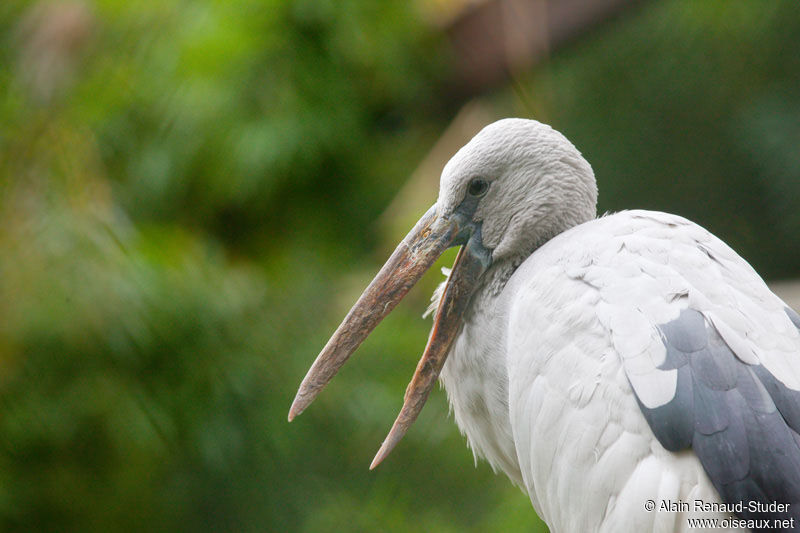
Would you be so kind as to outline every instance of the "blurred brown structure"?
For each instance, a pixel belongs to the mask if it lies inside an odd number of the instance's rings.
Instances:
[[[526,72],[548,57],[551,52],[616,17],[628,8],[638,5],[642,0],[490,0],[462,6],[446,24],[446,32],[454,50],[455,76],[453,83],[453,93],[464,98],[478,95],[488,89],[501,85],[515,75]]]
[[[40,104],[48,104],[73,82],[76,70],[94,30],[95,22],[91,7],[83,0],[74,0],[59,3],[43,1],[33,5],[19,25],[17,38],[18,42],[18,65],[21,75],[30,92]]]

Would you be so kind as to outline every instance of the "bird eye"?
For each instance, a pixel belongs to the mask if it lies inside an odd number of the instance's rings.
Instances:
[[[481,178],[474,178],[470,183],[468,189],[468,193],[472,196],[477,197],[481,197],[487,192],[489,185],[487,181]]]

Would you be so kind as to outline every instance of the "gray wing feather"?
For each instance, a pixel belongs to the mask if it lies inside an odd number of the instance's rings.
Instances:
[[[728,502],[749,501],[791,503],[788,513],[771,514],[744,512],[742,518],[800,518],[800,392],[788,388],[761,365],[750,365],[738,358],[716,330],[701,313],[692,309],[683,309],[678,318],[658,327],[667,355],[659,370],[678,369],[675,397],[661,407],[649,408],[639,402],[642,411],[655,435],[665,448],[672,451],[693,448],[721,496]]]

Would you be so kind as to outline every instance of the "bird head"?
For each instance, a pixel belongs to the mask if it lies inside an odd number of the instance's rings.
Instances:
[[[597,192],[592,169],[572,144],[562,135],[548,126],[532,120],[506,119],[487,126],[453,156],[442,172],[438,200],[423,216],[399,245],[360,297],[321,352],[303,380],[289,413],[290,421],[306,408],[360,344],[447,248],[461,246],[438,306],[428,343],[406,392],[402,409],[370,468],[377,466],[401,439],[420,412],[441,371],[450,348],[460,329],[465,310],[488,269],[493,265],[526,257],[539,245],[560,232],[594,217]]]
[[[443,217],[461,213],[468,216],[474,226],[481,226],[481,244],[490,251],[494,263],[518,256],[527,257],[541,244],[564,230],[594,218],[596,209],[597,191],[594,175],[590,165],[564,136],[549,126],[533,120],[512,118],[498,121],[487,126],[455,154],[445,166],[441,176],[439,197],[436,206]]]

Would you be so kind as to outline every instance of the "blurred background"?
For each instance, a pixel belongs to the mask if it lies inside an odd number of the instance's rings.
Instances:
[[[407,437],[375,473],[366,469],[395,417],[431,324],[420,317],[441,274],[434,268],[372,335],[314,405],[291,425],[285,419],[297,386],[321,347],[395,244],[436,198],[439,174],[448,157],[485,124],[505,116],[532,117],[551,124],[571,139],[593,165],[600,186],[600,211],[645,208],[676,212],[707,227],[735,248],[798,309],[800,260],[800,6],[796,0],[661,0],[416,0],[309,0],[15,1],[0,2],[0,528],[4,531],[533,531],[541,527],[524,493],[472,457],[449,414],[445,394],[437,390]]]

